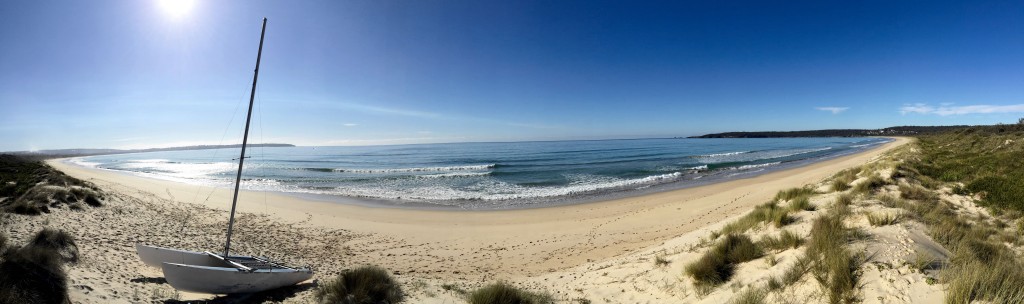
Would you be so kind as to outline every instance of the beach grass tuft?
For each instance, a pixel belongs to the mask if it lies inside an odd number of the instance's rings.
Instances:
[[[764,303],[764,300],[768,293],[766,289],[760,288],[751,287],[744,291],[731,298],[727,303],[732,304],[759,304]]]
[[[735,222],[729,224],[722,228],[721,234],[742,233],[762,223],[770,223],[776,227],[782,227],[793,222],[794,218],[789,214],[790,210],[779,206],[775,201],[756,206],[753,211],[749,213]]]
[[[854,187],[853,191],[857,193],[868,194],[887,184],[886,180],[878,174],[872,174],[864,180],[858,183]]]
[[[904,215],[900,212],[892,213],[879,213],[869,212],[865,214],[868,220],[870,225],[875,226],[883,226],[892,225],[900,222],[904,219]]]
[[[51,228],[45,228],[37,233],[31,241],[31,246],[46,249],[56,253],[66,262],[76,263],[79,259],[79,251],[74,237],[68,233],[64,231]]]
[[[5,241],[0,246],[0,303],[65,303],[69,302],[67,277],[62,263],[65,259],[62,255],[62,251],[44,242],[35,242],[40,239],[49,240],[54,235],[61,237],[66,234],[59,231],[55,234],[48,232],[44,234],[42,231],[35,236],[34,241],[18,248],[12,247]],[[77,247],[69,247],[68,251],[74,250],[73,255],[78,257]]]
[[[404,300],[404,294],[400,286],[385,269],[375,266],[365,266],[344,271],[334,279],[329,281],[317,289],[314,294],[318,302],[323,303],[398,303]]]
[[[857,174],[861,171],[859,167],[857,168],[847,169],[840,172],[833,176],[831,183],[831,187],[833,191],[843,191],[847,190],[852,187],[849,185],[857,178]]]
[[[794,212],[799,211],[813,211],[817,208],[810,203],[810,198],[807,196],[802,196],[792,200],[788,206],[789,210]]]
[[[768,236],[763,237],[758,243],[761,247],[770,250],[784,250],[792,248],[797,248],[803,244],[804,240],[803,238],[788,230],[785,230],[776,237]]]
[[[792,200],[796,198],[809,196],[815,194],[815,192],[813,189],[805,187],[798,187],[780,191],[775,195],[775,201],[787,201]]]
[[[716,286],[726,282],[731,278],[736,264],[746,262],[763,256],[764,252],[758,245],[751,241],[748,236],[741,234],[728,234],[698,260],[686,266],[685,273],[694,279],[695,284],[699,289]]]
[[[815,220],[812,226],[810,239],[807,251],[808,257],[814,261],[811,271],[815,278],[824,288],[829,297],[829,303],[849,303],[855,300],[856,278],[856,271],[860,264],[861,260],[846,248],[846,244],[851,237],[849,230],[843,223],[843,214],[833,212]]]
[[[541,304],[554,303],[554,299],[550,294],[544,293],[537,293],[524,290],[503,282],[498,282],[478,289],[471,292],[468,296],[469,303],[474,304],[503,304],[510,303],[533,304]]]

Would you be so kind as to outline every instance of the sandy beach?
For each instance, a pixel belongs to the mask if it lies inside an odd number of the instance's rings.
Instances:
[[[443,284],[454,284],[468,288],[500,280],[545,288],[555,293],[570,293],[578,287],[549,285],[561,278],[594,275],[606,262],[639,254],[649,256],[658,246],[696,240],[717,226],[771,199],[779,190],[818,183],[844,169],[859,166],[910,140],[898,137],[892,142],[871,150],[782,171],[710,185],[593,203],[532,209],[492,211],[439,211],[365,207],[304,199],[272,193],[244,191],[240,194],[237,249],[244,252],[271,256],[286,255],[287,261],[311,265],[318,270],[315,280],[327,278],[347,267],[372,264],[392,270],[408,287],[413,303],[429,302],[450,303],[456,296]],[[134,217],[128,222],[95,216],[89,219],[57,219],[76,215],[62,210],[49,215],[55,224],[76,231],[118,230],[112,239],[99,240],[81,236],[84,256],[111,261],[95,261],[100,264],[119,261],[120,265],[95,274],[87,266],[72,272],[73,285],[89,285],[77,292],[84,302],[114,300],[142,286],[151,290],[143,298],[170,287],[159,283],[160,270],[143,267],[129,247],[136,242],[198,250],[219,250],[230,201],[230,189],[208,188],[71,165],[60,160],[50,160],[48,164],[72,176],[95,183],[115,198],[106,212],[139,210],[122,216]],[[653,295],[637,302],[662,303],[671,302]],[[210,295],[182,294],[181,299],[200,299]],[[296,299],[308,296],[308,287],[298,289]],[[112,248],[104,248],[103,241],[119,244]],[[664,275],[668,280],[680,276],[679,272]],[[93,245],[98,257],[88,254]],[[118,251],[116,257],[101,252]]]

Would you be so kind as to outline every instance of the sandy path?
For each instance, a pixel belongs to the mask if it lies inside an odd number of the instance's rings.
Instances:
[[[494,211],[437,211],[363,207],[310,200],[270,193],[244,191],[238,208],[241,213],[270,214],[286,223],[325,229],[339,229],[370,237],[354,238],[345,244],[346,252],[337,253],[349,259],[349,264],[368,263],[377,264],[401,273],[440,279],[485,280],[532,276],[606,259],[645,248],[734,216],[771,199],[779,190],[820,181],[843,169],[861,165],[873,157],[909,141],[900,137],[893,142],[872,150],[792,169],[750,178],[679,190],[587,204],[534,209]],[[150,196],[188,202],[200,192],[199,202],[212,190],[212,197],[202,204],[214,209],[228,210],[231,193],[229,189],[212,189],[96,169],[83,168],[58,161],[48,161],[50,165],[70,175],[91,181],[108,190],[135,197]]]

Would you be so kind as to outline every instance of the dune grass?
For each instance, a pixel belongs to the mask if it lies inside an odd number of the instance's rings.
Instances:
[[[774,199],[776,201],[787,201],[792,200],[796,198],[809,196],[815,194],[815,192],[813,189],[805,187],[799,187],[780,191],[776,195]]]
[[[904,215],[900,212],[894,213],[878,213],[870,212],[865,214],[868,220],[870,225],[875,226],[883,226],[892,225],[900,222],[904,219]]]
[[[850,183],[857,179],[857,175],[861,170],[858,166],[858,168],[847,169],[840,172],[833,176],[831,183],[831,187],[833,191],[843,191],[847,190],[851,188]]]
[[[790,214],[790,209],[780,207],[775,201],[756,206],[753,211],[738,220],[723,227],[720,233],[724,234],[741,233],[746,231],[762,223],[771,224],[777,227],[782,227],[791,223],[795,220]]]
[[[47,229],[42,231],[35,236],[34,240],[20,247],[14,247],[7,243],[6,236],[0,235],[4,241],[0,242],[0,303],[65,303],[69,301],[67,277],[63,265],[64,258],[61,253],[73,251],[73,256],[78,256],[77,247],[71,246],[59,246],[69,240],[73,246],[73,238],[61,232]],[[57,240],[51,243],[54,237],[57,236]]]
[[[785,230],[776,237],[768,236],[763,237],[758,243],[761,247],[770,250],[776,250],[780,251],[792,248],[797,248],[803,244],[805,239],[788,230]]]
[[[812,211],[816,210],[816,207],[810,203],[810,198],[807,196],[802,196],[792,200],[787,207],[788,207],[789,211],[793,212],[802,211]]]
[[[404,301],[404,294],[400,286],[385,269],[375,266],[365,266],[344,271],[335,278],[320,286],[313,294],[319,303],[398,303]]]
[[[79,251],[74,237],[68,233],[61,230],[50,228],[44,228],[33,237],[30,244],[34,247],[46,249],[58,254],[65,262],[77,263],[79,259]]]
[[[0,204],[0,211],[29,215],[36,215],[49,212],[51,208],[66,205],[74,209],[81,209],[85,206],[101,207],[104,196],[101,190],[91,183],[68,176],[61,172],[53,169],[37,160],[19,156],[0,154],[0,198],[4,198]]]
[[[716,244],[698,260],[686,266],[685,273],[694,279],[695,285],[700,289],[708,289],[726,282],[732,277],[736,264],[746,262],[761,257],[764,253],[762,248],[750,240],[750,238],[742,234],[729,234]]]
[[[835,212],[830,213],[815,220],[812,226],[811,235],[808,244],[807,255],[813,262],[810,269],[815,278],[824,287],[830,303],[851,303],[856,299],[855,294],[857,277],[856,271],[860,264],[860,259],[849,251],[846,245],[851,238],[850,230],[843,225],[843,214]]]
[[[858,183],[854,186],[852,191],[857,193],[866,194],[871,193],[875,191],[879,188],[887,184],[886,180],[878,174],[876,173],[872,174],[864,180]]]
[[[550,294],[544,293],[537,293],[524,290],[503,282],[498,282],[475,290],[468,294],[467,300],[472,304],[543,304],[554,303],[554,299]]]
[[[907,174],[917,173],[928,178],[944,182],[961,182],[969,192],[979,194],[984,205],[1020,211],[1024,211],[1024,162],[1020,161],[1024,156],[1024,126],[1018,125],[992,126],[973,127],[934,135],[918,137],[920,156],[907,163]]]
[[[740,293],[731,298],[727,303],[732,304],[759,304],[764,303],[765,298],[768,294],[768,291],[762,288],[751,287]]]

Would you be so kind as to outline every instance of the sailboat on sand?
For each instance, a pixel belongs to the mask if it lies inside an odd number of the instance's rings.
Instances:
[[[267,19],[264,18],[245,128],[237,172],[225,246],[223,254],[182,250],[140,244],[136,244],[137,254],[146,265],[162,268],[165,279],[172,287],[183,291],[216,294],[249,293],[263,291],[293,285],[310,279],[314,273],[309,269],[292,267],[260,257],[230,255],[231,237],[249,129]]]

